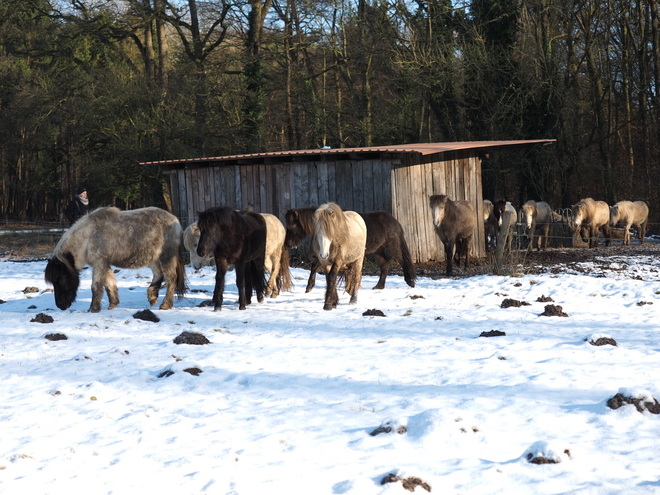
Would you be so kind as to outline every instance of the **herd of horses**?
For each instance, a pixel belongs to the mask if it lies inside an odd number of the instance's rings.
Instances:
[[[124,211],[114,207],[99,208],[81,218],[59,240],[45,269],[45,281],[53,286],[56,305],[62,310],[68,309],[75,300],[80,282],[79,272],[86,266],[92,266],[92,298],[89,311],[99,313],[104,290],[109,298],[108,310],[117,307],[119,300],[116,281],[112,267],[133,268],[150,267],[154,275],[146,293],[150,306],[156,304],[163,282],[167,290],[159,309],[171,309],[175,295],[182,297],[186,291],[184,248],[189,251],[191,264],[196,271],[204,265],[216,265],[215,286],[212,301],[216,312],[222,308],[226,273],[230,264],[235,267],[239,309],[244,310],[251,302],[254,293],[260,303],[267,296],[274,298],[293,287],[289,262],[289,250],[309,241],[308,256],[312,262],[306,292],[313,290],[317,273],[322,271],[327,279],[323,310],[331,310],[338,305],[338,284],[342,279],[351,304],[355,304],[361,281],[364,256],[371,253],[380,268],[380,277],[374,289],[384,289],[392,258],[398,262],[408,285],[414,288],[417,275],[400,223],[389,213],[382,211],[360,213],[343,210],[338,204],[330,202],[316,207],[292,209],[286,212],[285,225],[274,215],[219,206],[198,213],[198,220],[184,230],[176,216],[156,207]],[[545,202],[527,201],[518,213],[509,201],[484,202],[484,224],[488,251],[499,239],[506,239],[506,249],[511,250],[512,233],[516,223],[524,225],[529,241],[528,249],[548,247],[550,225],[563,219]],[[610,207],[604,202],[586,198],[572,206],[571,226],[591,248],[597,246],[599,232],[610,245],[610,227],[622,223],[624,227],[624,244],[630,244],[630,226],[637,227],[640,243],[644,240],[648,218],[648,206],[642,201],[622,201]],[[444,195],[433,195],[429,199],[434,229],[445,249],[447,275],[452,275],[454,263],[468,267],[472,240],[477,223],[476,209],[469,201],[451,199]]]

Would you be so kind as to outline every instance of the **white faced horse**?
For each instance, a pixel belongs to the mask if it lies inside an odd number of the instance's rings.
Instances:
[[[434,195],[429,198],[429,203],[432,213],[434,228],[436,233],[444,245],[446,261],[446,274],[450,276],[453,272],[452,259],[460,266],[460,256],[466,257],[464,267],[468,268],[470,245],[477,222],[477,216],[473,205],[467,201],[463,200],[453,201],[444,195]]]
[[[323,310],[330,310],[336,307],[338,302],[337,285],[337,277],[340,271],[345,273],[345,290],[351,295],[350,304],[355,304],[357,300],[357,293],[361,282],[363,261],[365,253],[367,234],[367,228],[363,219],[358,213],[351,211],[343,211],[340,206],[335,203],[326,203],[318,208],[314,214],[314,225],[312,236],[311,247],[318,261],[320,269],[325,272],[327,285]]]

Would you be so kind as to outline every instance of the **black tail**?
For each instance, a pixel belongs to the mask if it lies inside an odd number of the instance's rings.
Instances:
[[[416,279],[417,279],[416,270],[414,265],[405,239],[401,232],[400,241],[400,247],[402,258],[400,261],[403,271],[404,275],[404,279],[410,287],[415,287]]]
[[[247,271],[249,269],[252,286],[257,295],[266,293],[265,292],[267,284],[265,271],[262,263],[259,268],[254,260],[249,262],[247,266]]]
[[[187,279],[185,274],[184,255],[184,251],[183,240],[182,238],[179,247],[179,252],[177,257],[176,276],[176,283],[175,292],[179,300],[183,298],[187,291]]]

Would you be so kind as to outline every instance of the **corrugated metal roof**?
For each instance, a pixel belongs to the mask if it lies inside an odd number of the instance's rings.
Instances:
[[[526,147],[538,144],[549,144],[555,142],[555,139],[540,139],[538,140],[485,141],[448,142],[444,143],[422,143],[386,146],[363,147],[357,148],[331,148],[285,151],[269,152],[211,157],[142,162],[141,165],[159,165],[198,162],[237,160],[255,158],[281,157],[286,156],[323,155],[359,153],[416,153],[424,155],[470,149],[481,149],[485,151],[506,148]]]

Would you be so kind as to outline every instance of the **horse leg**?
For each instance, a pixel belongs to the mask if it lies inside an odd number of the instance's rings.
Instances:
[[[331,310],[336,308],[338,302],[337,283],[337,279],[339,268],[338,263],[336,262],[332,265],[331,269],[326,272],[326,286],[325,300],[323,310]]]
[[[645,243],[644,242],[645,234],[646,230],[647,222],[645,221],[638,226],[638,237],[640,241],[641,244]]]
[[[629,245],[630,243],[630,228],[632,224],[631,223],[627,223],[624,229],[624,239],[623,244],[625,245]]]
[[[152,279],[147,291],[147,296],[150,306],[154,306],[156,303],[159,295],[159,291],[162,285],[164,278],[163,271],[160,266],[159,262],[155,262],[150,268],[151,268],[153,274]],[[167,290],[169,291],[169,280]]]
[[[454,252],[455,242],[454,240],[448,240],[445,245],[446,267],[446,275],[452,275],[453,271],[452,260]]]
[[[605,240],[605,247],[609,247],[611,242],[611,238],[609,222],[607,222],[601,227]],[[629,236],[628,237],[628,241],[630,241]]]
[[[103,267],[94,267],[92,277],[92,300],[90,305],[89,312],[95,313],[100,312],[103,294],[107,279],[110,275],[114,280],[114,275],[108,265]],[[114,284],[114,296],[117,303],[119,298],[116,295],[116,281]],[[112,290],[109,286],[108,291]],[[108,293],[109,297],[111,297],[109,292]]]
[[[364,258],[360,256],[352,265],[351,269],[352,273],[352,286],[351,297],[349,303],[353,305],[357,303],[357,298],[358,290],[361,284],[363,262]],[[383,288],[384,286],[384,278],[383,280]]]
[[[225,282],[225,277],[227,270],[227,263],[226,259],[219,256],[215,256],[216,264],[216,278],[214,291],[212,300],[214,304],[214,311],[221,311],[221,307],[223,302],[223,297]]]
[[[376,261],[380,268],[380,276],[377,284],[372,289],[384,289],[387,276],[389,272],[389,267],[390,263],[385,255],[384,250],[379,249],[378,251],[373,253]]]
[[[305,292],[307,293],[311,291],[315,285],[316,273],[319,271],[320,265],[317,259],[315,259],[310,269],[310,273],[307,285]]]
[[[275,298],[279,295],[280,291],[281,281],[281,273],[280,275],[281,267],[280,260],[279,256],[273,256],[271,263],[271,269],[269,270],[270,276],[267,289],[264,295],[270,295],[271,298]]]
[[[236,278],[236,283],[238,291],[238,296],[239,310],[246,310],[246,270],[247,267],[245,262],[240,262],[238,261],[234,263]]]
[[[254,284],[253,285],[252,270],[254,262],[247,262],[244,267],[244,284],[245,302],[246,306],[251,304]],[[263,301],[263,293],[261,299],[259,302]]]

